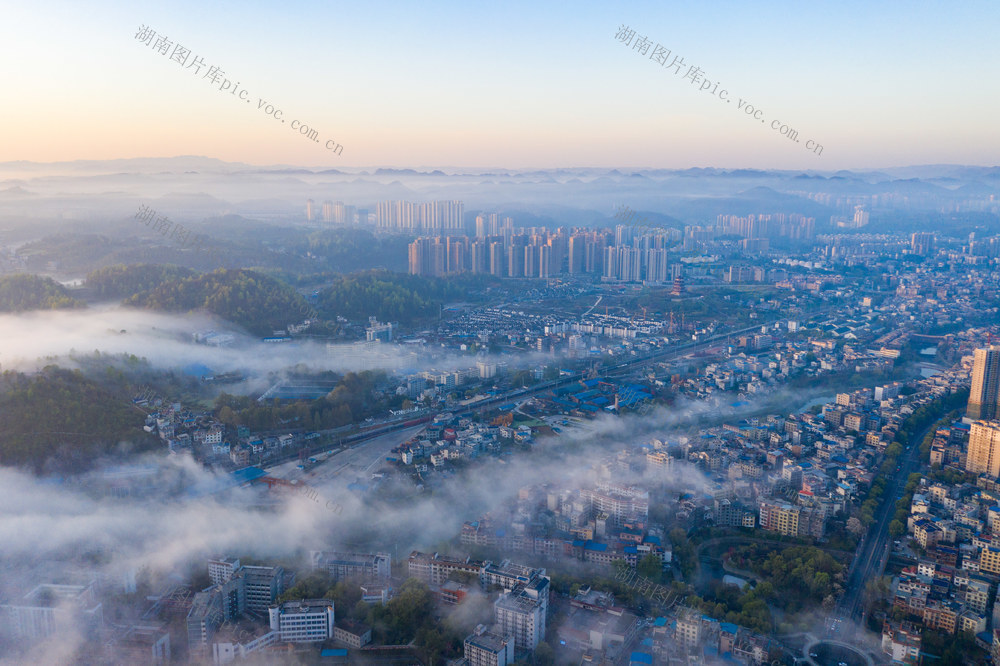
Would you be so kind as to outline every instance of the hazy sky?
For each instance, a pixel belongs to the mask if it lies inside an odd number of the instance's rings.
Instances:
[[[936,163],[1000,164],[1000,39],[1000,5],[996,2],[847,2],[834,3],[762,2],[535,3],[401,2],[5,2],[0,15],[0,90],[0,160],[46,161],[199,155],[252,163],[315,166],[569,166],[849,168]],[[680,75],[614,38],[622,23],[685,60]],[[144,24],[205,62],[198,75],[134,37]],[[727,102],[683,78],[691,65],[729,95]],[[212,64],[221,68],[238,93],[222,92],[203,76]],[[318,143],[290,129],[295,119],[318,131]],[[770,128],[774,120],[798,131],[799,144]],[[327,141],[344,146],[340,157],[323,148]],[[739,109],[741,100],[760,110],[755,117]],[[808,139],[824,146],[819,156],[806,149]],[[280,110],[279,120],[265,113],[267,103]]]

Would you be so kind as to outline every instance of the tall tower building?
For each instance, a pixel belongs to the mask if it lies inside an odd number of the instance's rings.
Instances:
[[[967,407],[967,415],[970,419],[981,420],[990,420],[998,417],[1000,402],[1000,346],[992,344],[989,348],[975,350],[970,394]]]
[[[489,246],[489,271],[491,275],[499,277],[506,275],[505,261],[506,255],[503,242],[492,242]]]
[[[579,233],[572,235],[569,240],[569,249],[568,272],[571,274],[579,274],[584,272],[586,252],[587,238],[585,234]]]
[[[914,232],[911,237],[911,250],[914,254],[923,255],[928,255],[934,250],[935,242],[935,234],[927,232]]]
[[[306,206],[306,216],[308,221],[312,221],[314,218],[314,201],[311,199],[307,199]]]
[[[972,424],[966,461],[966,471],[971,473],[988,475],[995,478],[1000,476],[1000,422],[994,421],[977,421]]]

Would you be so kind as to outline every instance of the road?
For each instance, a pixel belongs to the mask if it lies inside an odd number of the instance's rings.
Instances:
[[[699,341],[676,346],[639,357],[627,359],[616,365],[603,369],[601,375],[610,376],[623,374],[643,365],[677,358],[695,353],[733,336],[760,330],[762,326],[772,327],[777,323],[786,319],[785,317],[714,335]],[[491,407],[525,399],[549,390],[585,379],[585,373],[581,372],[530,387],[510,390],[499,395],[451,410],[452,415],[460,416]],[[394,421],[383,422],[366,431],[340,437],[340,442],[350,447],[355,447],[371,440],[412,428],[415,418],[413,414]],[[290,462],[297,464],[302,455],[318,457],[331,447],[327,444],[287,454],[266,464],[266,468],[279,468]],[[813,314],[812,318],[828,313],[833,308],[824,308]],[[343,432],[343,427],[322,432],[329,433]],[[425,419],[429,420],[431,415],[425,415]],[[405,436],[397,444],[406,440]]]
[[[350,481],[358,479],[366,480],[385,460],[393,448],[401,444],[426,426],[418,425],[371,437],[345,450],[333,449],[313,456],[321,463],[309,470],[299,470],[297,459],[268,467],[269,475],[290,480],[301,479],[313,486],[350,476]]]
[[[888,526],[895,512],[895,502],[901,495],[910,474],[919,470],[920,463],[919,454],[920,444],[926,434],[935,425],[933,424],[911,438],[909,448],[905,450],[898,471],[894,472],[887,486],[881,502],[876,511],[875,520],[865,535],[850,569],[846,589],[838,607],[837,618],[841,620],[863,621],[863,612],[864,588],[867,581],[875,579],[883,573],[891,548]]]

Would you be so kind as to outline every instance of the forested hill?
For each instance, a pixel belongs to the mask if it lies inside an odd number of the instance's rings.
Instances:
[[[124,304],[167,312],[183,312],[205,309],[222,318],[239,325],[255,335],[266,336],[309,318],[311,308],[302,296],[288,285],[251,270],[218,269],[214,272],[168,281],[150,291],[133,295],[125,300]]]
[[[0,277],[0,312],[19,312],[31,310],[84,307],[84,303],[72,297],[64,287],[50,278],[26,274],[17,274]]]
[[[125,265],[119,264],[98,269],[89,273],[86,278],[86,284],[98,298],[126,298],[150,291],[169,281],[180,280],[194,276],[195,272],[187,268],[170,265],[154,264],[145,264]]]
[[[72,472],[87,468],[96,456],[115,450],[121,445],[134,452],[155,447],[157,439],[142,430],[145,414],[132,405],[125,387],[110,379],[100,382],[87,378],[80,372],[49,366],[32,376],[6,370],[0,377],[0,464],[31,467],[36,471]]]
[[[424,319],[437,318],[440,306],[445,302],[470,299],[470,288],[484,285],[488,278],[484,276],[465,276],[453,279],[430,278],[379,270],[338,277],[330,286],[320,292],[316,308],[322,317],[332,319],[339,315],[352,320],[360,320],[370,316],[375,316],[384,321],[398,322],[405,325],[412,324]]]

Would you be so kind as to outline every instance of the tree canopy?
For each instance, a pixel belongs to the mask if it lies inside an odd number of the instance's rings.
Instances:
[[[70,296],[66,288],[50,278],[36,275],[24,274],[17,274],[0,277],[0,312],[18,312],[42,309],[54,309],[83,307],[84,303]]]
[[[181,312],[204,309],[244,328],[253,334],[265,336],[309,318],[313,310],[303,297],[286,284],[251,270],[220,269],[210,273],[170,280],[147,292],[135,294],[125,300],[128,305],[170,312]]]

